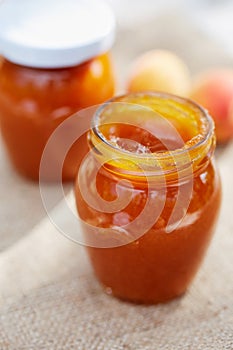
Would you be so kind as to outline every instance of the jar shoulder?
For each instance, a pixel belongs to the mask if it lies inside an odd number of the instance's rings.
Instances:
[[[128,196],[128,203],[125,207],[119,208],[117,213],[101,213],[102,221],[115,223],[116,216],[125,220],[131,221],[138,217],[145,207],[149,205],[152,209],[147,214],[152,216],[158,207],[161,212],[156,221],[155,227],[160,228],[166,226],[175,208],[177,210],[176,214],[180,219],[183,214],[191,220],[196,220],[201,216],[205,216],[209,218],[218,214],[221,201],[221,186],[219,174],[214,161],[210,161],[207,167],[199,174],[194,176],[191,183],[187,183],[161,189],[145,186],[138,186],[132,183],[123,184],[115,177],[110,175],[103,169],[97,174],[94,163],[86,168],[85,166],[80,168],[80,179],[85,179],[84,183],[80,184],[76,183],[76,195],[78,208],[83,218],[92,217],[97,217],[101,212],[92,208],[79,191],[81,187],[86,189],[92,197],[98,201],[98,195],[103,200],[107,202],[121,200],[120,196]]]
[[[78,80],[82,80],[87,75],[92,76],[92,78],[99,79],[110,73],[111,68],[111,60],[109,54],[107,53],[103,55],[95,57],[83,63],[76,66],[52,69],[53,68],[43,69],[23,66],[15,64],[3,58],[0,64],[0,84],[2,89],[6,91],[12,86],[16,89],[21,89],[24,87],[30,86],[31,90],[27,91],[28,95],[34,89],[41,90],[47,87],[52,88],[52,84],[54,83],[54,88],[60,88],[62,84],[68,84]]]

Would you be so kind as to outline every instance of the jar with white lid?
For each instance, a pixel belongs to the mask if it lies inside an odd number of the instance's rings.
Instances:
[[[114,78],[111,61],[108,53],[114,41],[115,21],[112,11],[104,2],[92,0],[9,0],[0,4],[0,53],[3,57],[0,67],[0,111],[1,133],[12,164],[19,173],[33,180],[38,180],[40,163],[44,148],[50,136],[60,123],[79,110],[94,105],[101,103],[113,96],[114,92]],[[72,153],[65,161],[62,174],[64,180],[71,180],[76,176],[78,160],[81,155],[85,154],[87,148],[85,137],[73,146]],[[54,153],[54,159],[60,156]]]

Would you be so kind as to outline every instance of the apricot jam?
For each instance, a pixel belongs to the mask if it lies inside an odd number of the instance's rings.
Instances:
[[[114,80],[112,66],[110,58],[108,54],[103,54],[73,67],[66,67],[55,69],[42,69],[15,64],[5,59],[0,64],[0,112],[1,132],[11,161],[17,171],[21,174],[33,180],[38,180],[39,176],[40,161],[46,144],[53,131],[67,118],[79,110],[97,104],[102,103],[107,99],[112,97],[114,92]],[[82,137],[73,146],[68,154],[63,167],[63,180],[72,180],[76,176],[78,164],[78,161],[88,149],[86,142],[86,138]],[[59,159],[59,148],[62,145],[58,145],[56,150],[54,149],[53,160]],[[52,174],[52,170],[50,170],[50,180],[56,178],[56,174]]]
[[[219,176],[214,163],[215,138],[213,121],[206,111],[192,101],[164,93],[139,93],[116,98],[102,106],[96,113],[89,136],[90,151],[80,168],[75,188],[77,208],[82,224],[85,241],[95,274],[108,293],[122,299],[134,302],[152,304],[167,301],[184,294],[200,267],[213,234],[221,203],[221,189]]]

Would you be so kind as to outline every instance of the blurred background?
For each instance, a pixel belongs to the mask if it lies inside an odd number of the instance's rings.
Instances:
[[[233,0],[143,0],[128,0],[127,2],[122,0],[107,0],[114,10],[117,18],[118,28],[117,42],[114,48],[114,53],[118,70],[118,76],[123,77],[127,74],[130,62],[137,56],[147,50],[158,48],[172,50],[184,59],[187,63],[192,73],[195,73],[210,67],[229,65],[233,64],[233,45],[232,41],[233,33],[233,22],[232,18],[233,10]]]

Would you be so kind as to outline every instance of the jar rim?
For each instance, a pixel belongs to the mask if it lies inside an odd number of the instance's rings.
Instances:
[[[188,151],[191,152],[196,150],[203,145],[213,136],[215,128],[214,122],[212,118],[209,114],[207,110],[192,100],[191,99],[164,92],[148,91],[143,91],[141,92],[126,94],[116,96],[110,99],[103,104],[97,109],[93,118],[91,127],[94,134],[98,138],[106,145],[112,148],[112,149],[128,156],[137,156],[137,158],[142,160],[144,159],[153,158],[163,159],[170,156],[176,157],[181,156]],[[125,102],[130,105],[130,102],[120,100],[129,97],[129,96],[134,98],[146,96],[155,97],[163,99],[168,99],[179,102],[183,104],[189,104],[193,108],[199,111],[200,117],[203,121],[203,125],[205,125],[204,130],[202,133],[193,137],[189,140],[185,142],[183,148],[178,148],[174,150],[159,151],[151,153],[137,154],[117,147],[110,142],[106,138],[99,129],[99,119],[106,107],[115,102]],[[144,106],[142,104],[138,103],[139,106]]]

